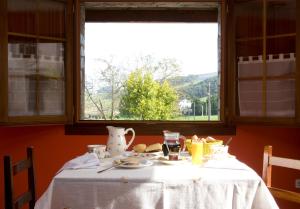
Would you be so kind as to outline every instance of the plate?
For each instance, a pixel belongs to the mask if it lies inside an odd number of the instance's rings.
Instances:
[[[116,167],[125,168],[141,168],[153,165],[153,162],[148,160],[141,160],[139,164],[121,164],[116,166]]]
[[[149,152],[145,153],[147,152],[141,153],[137,153],[139,152],[132,151],[132,156],[147,157],[154,157],[160,155],[164,154],[163,153],[162,151],[153,152]]]
[[[158,159],[158,163],[159,162],[163,164],[170,165],[180,165],[188,162],[187,158],[182,157],[177,160],[168,160],[168,158],[166,157],[161,157]]]

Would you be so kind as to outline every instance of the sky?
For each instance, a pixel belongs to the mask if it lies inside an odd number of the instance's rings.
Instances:
[[[216,23],[85,23],[85,62],[86,72],[92,72],[95,67],[94,59],[100,58],[113,61],[116,65],[135,66],[137,58],[143,56],[150,55],[157,59],[164,58],[169,58],[176,59],[182,70],[180,75],[199,74],[217,72],[218,64],[218,24]]]

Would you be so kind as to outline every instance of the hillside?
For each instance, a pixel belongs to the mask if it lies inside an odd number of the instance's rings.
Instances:
[[[217,92],[217,73],[209,73],[207,74],[190,75],[184,76],[178,76],[168,79],[168,82],[176,89],[179,94],[180,99],[181,98],[199,98],[207,96],[208,82],[211,82],[211,93],[214,94]],[[111,87],[112,86],[108,85],[102,87],[97,90],[97,93],[102,95],[104,98],[109,99],[111,91]]]
[[[205,74],[193,74],[185,76],[178,76],[168,79],[169,83],[173,86],[177,88],[183,88],[183,87],[188,85],[192,85],[196,83],[198,83],[207,79],[213,77],[217,76],[217,73],[209,73]]]
[[[210,84],[211,95],[214,95],[218,93],[218,77],[216,73],[212,73],[210,74],[194,75],[182,76],[178,76],[175,78],[169,80],[170,84],[175,88],[180,95],[181,98],[186,98],[190,99],[206,97],[207,95],[208,90],[208,86],[209,82]]]

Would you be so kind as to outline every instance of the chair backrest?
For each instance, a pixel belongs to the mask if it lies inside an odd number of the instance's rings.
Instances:
[[[4,156],[4,167],[5,201],[5,209],[18,209],[22,207],[24,205],[28,203],[29,205],[29,209],[34,209],[34,205],[36,200],[35,193],[35,179],[34,175],[33,154],[33,148],[28,146],[27,151],[27,158],[18,162],[12,165],[12,161],[10,156]],[[24,170],[28,170],[28,191],[27,191],[19,196],[15,197],[13,186],[13,177]]]
[[[274,156],[272,154],[272,146],[265,146],[264,149],[263,166],[263,170],[262,177],[263,179],[273,196],[278,198],[298,203],[300,204],[300,193],[295,192],[282,189],[273,187],[271,185],[272,170],[272,166],[278,166],[293,169],[300,170],[300,160],[285,158]]]

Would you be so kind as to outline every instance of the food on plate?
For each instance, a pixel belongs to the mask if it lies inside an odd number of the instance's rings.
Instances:
[[[126,158],[118,160],[115,161],[116,164],[133,165],[137,165],[140,164],[140,159],[136,157],[130,157]]]
[[[200,138],[202,139],[198,138],[196,140],[194,137],[194,140],[198,141],[202,141],[204,143],[209,143],[219,141],[214,138],[210,136],[209,136],[205,138]]]
[[[133,147],[133,150],[137,153],[146,153],[157,152],[162,151],[162,144],[158,143],[154,143],[156,144],[152,144],[148,146],[147,146],[144,144],[138,144]]]
[[[205,139],[204,148],[204,154],[205,156],[209,156],[213,154],[213,146],[220,145],[224,144],[223,143],[223,142],[224,141],[215,139],[212,137],[208,137]]]
[[[158,143],[154,143],[156,144],[152,144],[146,147],[145,152],[153,152],[162,151],[162,144]]]
[[[167,158],[163,157],[159,157],[158,160],[169,160]]]
[[[133,149],[134,151],[138,153],[142,153],[145,152],[146,148],[146,144],[138,144],[134,146]]]
[[[210,136],[208,136],[205,138],[200,138],[196,135],[193,135],[191,138],[191,140],[185,140],[185,144],[190,154],[191,154],[191,146],[193,143],[202,142],[203,144],[203,151],[204,155],[211,155],[212,153],[212,147],[216,145],[222,145],[224,141],[216,139]]]
[[[206,141],[206,139],[204,138],[200,138],[196,135],[193,135],[191,138],[191,142],[201,142],[205,143]]]
[[[191,138],[192,142],[206,142],[206,139],[204,138],[200,138],[196,135],[193,135]]]
[[[216,141],[217,140],[212,137],[208,136],[209,137],[205,137],[207,138],[205,139],[207,143]]]

